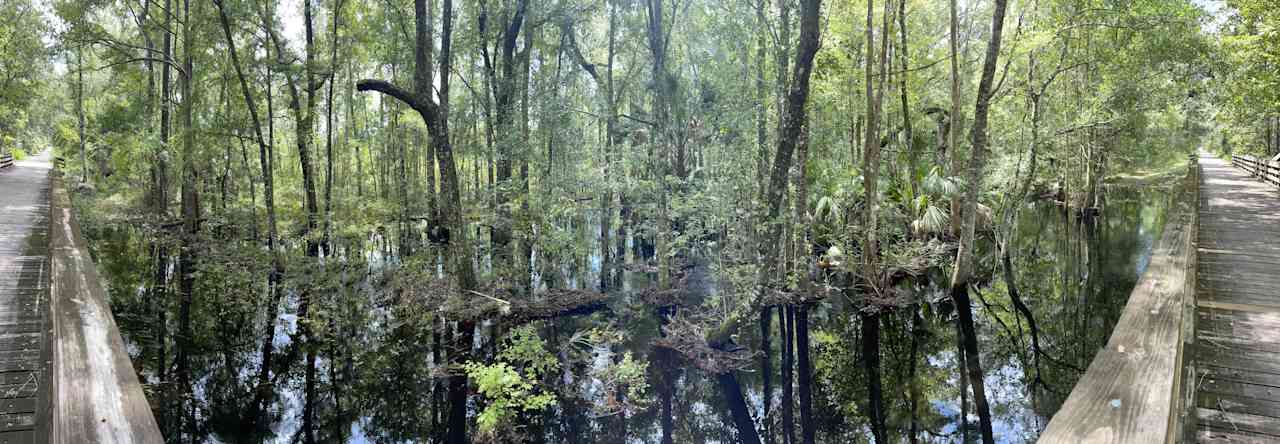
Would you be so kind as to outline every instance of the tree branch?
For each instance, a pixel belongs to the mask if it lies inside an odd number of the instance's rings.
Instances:
[[[384,80],[368,79],[363,79],[356,82],[356,90],[361,92],[370,91],[376,91],[392,97],[404,103],[415,110],[423,114],[429,124],[434,121],[437,110],[435,104],[429,100],[419,100],[418,95],[411,91],[402,88]]]

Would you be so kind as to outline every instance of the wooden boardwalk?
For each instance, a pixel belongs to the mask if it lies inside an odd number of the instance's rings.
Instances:
[[[52,173],[48,153],[0,170],[0,443],[160,443],[162,438],[117,329],[95,267],[86,248],[60,179]]]
[[[1280,190],[1255,178],[1221,159],[1203,153],[1200,158],[1202,183],[1200,188],[1195,348],[1189,355],[1195,370],[1196,404],[1193,417],[1197,429],[1196,438],[1201,442],[1280,442]]]
[[[44,154],[0,170],[0,442],[35,442],[37,436],[47,436],[48,382],[48,332],[49,270],[48,243],[49,165],[48,156]]]

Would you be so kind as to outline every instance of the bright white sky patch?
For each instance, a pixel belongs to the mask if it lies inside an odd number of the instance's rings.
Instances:
[[[280,37],[284,40],[286,45],[297,55],[301,55],[305,49],[305,28],[303,20],[302,7],[301,0],[279,0],[276,7],[277,16],[282,34]],[[317,12],[313,7],[313,14]],[[313,16],[313,23],[316,18]]]
[[[1208,33],[1216,33],[1225,22],[1229,14],[1229,9],[1226,5],[1223,0],[1192,0],[1192,3],[1207,12],[1210,16],[1207,22],[1202,25],[1203,30]]]

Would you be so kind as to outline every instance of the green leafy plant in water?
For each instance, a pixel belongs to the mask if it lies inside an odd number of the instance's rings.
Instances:
[[[465,373],[488,403],[477,419],[479,433],[493,436],[506,427],[517,413],[539,410],[555,403],[554,395],[539,389],[539,382],[558,368],[558,363],[554,355],[546,350],[545,344],[532,326],[521,326],[509,333],[496,361],[490,364],[471,362],[465,365]]]
[[[598,415],[604,416],[618,414],[629,414],[647,407],[651,399],[647,398],[648,386],[646,377],[648,366],[647,362],[633,359],[632,353],[628,351],[623,354],[621,360],[593,369],[592,376],[600,380],[603,386],[602,403],[595,404],[593,408]]]

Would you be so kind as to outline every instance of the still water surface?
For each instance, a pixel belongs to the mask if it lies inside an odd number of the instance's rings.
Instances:
[[[1027,324],[1005,305],[1007,288],[1001,274],[989,272],[976,304],[986,385],[1000,442],[1032,442],[1061,404],[1098,349],[1104,345],[1163,227],[1170,194],[1167,190],[1114,187],[1107,193],[1107,208],[1095,221],[1087,222],[1047,202],[1026,205],[1011,248],[1018,289],[1036,315],[1044,357],[1031,354]],[[382,279],[380,248],[370,247],[355,264],[330,278],[337,300],[329,327],[341,340],[319,352],[317,414],[320,436],[360,443],[428,441],[433,434],[430,334],[405,328]],[[676,378],[673,396],[675,443],[734,442],[734,428],[714,378],[692,366],[658,357],[649,345],[658,332],[657,314],[636,302],[636,293],[652,280],[646,273],[626,271],[618,289],[610,291],[610,309],[588,316],[547,322],[542,331],[553,353],[566,360],[574,332],[608,324],[623,332],[621,346],[586,349],[589,359],[565,366],[548,382],[558,401],[540,415],[541,431],[527,430],[552,442],[660,442],[661,420],[657,401],[626,415],[599,416],[600,384],[589,376],[590,368],[627,351],[649,363],[649,392],[660,386],[664,367]],[[227,253],[218,269],[203,269],[196,293],[193,326],[192,376],[197,436],[208,442],[234,442],[242,437],[239,419],[253,393],[264,329],[263,257],[239,260]],[[911,364],[924,398],[918,418],[925,442],[959,442],[961,424],[968,424],[970,440],[977,439],[976,413],[962,421],[954,323],[945,302],[924,308],[927,331],[919,345],[921,358],[913,364],[909,355],[911,313],[901,310],[883,315],[882,349],[886,412],[891,435],[901,437],[911,422],[907,397]],[[154,252],[143,234],[128,225],[97,222],[89,215],[85,224],[94,254],[107,281],[115,315],[155,407],[161,404],[156,336],[177,331],[172,318],[161,332],[155,306],[144,290],[154,268]],[[819,443],[870,442],[863,409],[867,400],[856,317],[824,304],[811,310],[814,381],[813,413]],[[296,441],[304,399],[301,359],[277,381],[271,428],[276,443]],[[593,286],[602,267],[597,253],[540,269],[535,278],[547,286]],[[697,297],[713,299],[724,291],[715,259],[697,261],[687,282]],[[274,343],[280,354],[288,354],[296,326],[296,294],[289,293],[283,303]],[[758,365],[738,373],[754,416],[763,410],[763,379]],[[779,420],[779,355],[777,334],[773,339],[773,421]],[[592,244],[599,229],[580,224],[575,242]],[[745,328],[737,342],[759,348],[759,328]],[[984,269],[999,270],[999,257],[992,253],[980,258]],[[171,374],[175,350],[167,350],[165,371]]]

